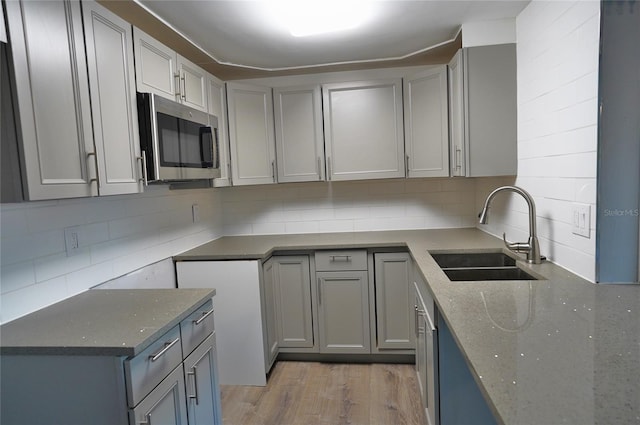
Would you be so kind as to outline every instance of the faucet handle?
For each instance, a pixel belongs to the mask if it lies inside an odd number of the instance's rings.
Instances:
[[[503,233],[503,240],[505,244],[506,247],[510,250],[517,253],[526,253],[530,251],[531,250],[531,246],[527,243],[523,242],[510,242],[506,240],[506,233]]]

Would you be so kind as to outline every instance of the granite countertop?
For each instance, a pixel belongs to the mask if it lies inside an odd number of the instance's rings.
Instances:
[[[104,290],[97,289],[87,291],[0,326],[0,355],[83,355],[106,356],[135,356],[193,312],[201,305],[216,294],[214,289],[124,289]]]
[[[447,322],[474,377],[499,423],[512,424],[640,424],[640,285],[595,285],[548,261],[538,265],[519,264],[523,269],[546,279],[534,281],[484,282],[450,282],[428,251],[505,251],[503,241],[476,229],[442,229],[434,230],[259,236],[224,237],[176,256],[175,261],[247,259],[267,259],[274,251],[329,249],[359,247],[407,247],[424,277],[440,312]]]

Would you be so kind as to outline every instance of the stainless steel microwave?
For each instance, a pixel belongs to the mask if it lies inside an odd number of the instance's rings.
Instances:
[[[149,93],[138,93],[137,97],[141,152],[144,164],[143,168],[146,182],[167,182],[212,179],[220,176],[218,125],[217,117]]]

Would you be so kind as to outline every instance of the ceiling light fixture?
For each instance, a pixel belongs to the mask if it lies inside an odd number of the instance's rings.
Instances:
[[[271,4],[273,15],[294,37],[302,37],[343,31],[356,28],[369,19],[372,12],[372,2],[360,0],[324,1],[300,0],[273,0]]]

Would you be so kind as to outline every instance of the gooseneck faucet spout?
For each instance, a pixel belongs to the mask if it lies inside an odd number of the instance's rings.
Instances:
[[[490,203],[499,192],[506,191],[514,192],[522,196],[528,204],[529,224],[529,238],[527,243],[521,242],[512,243],[507,241],[505,233],[503,233],[503,239],[507,248],[513,252],[522,253],[526,253],[526,258],[527,262],[535,264],[540,264],[542,260],[537,234],[536,225],[536,210],[533,198],[528,192],[521,188],[516,186],[503,186],[494,190],[490,193],[485,201],[484,206],[479,216],[479,224],[488,224],[488,211]]]

